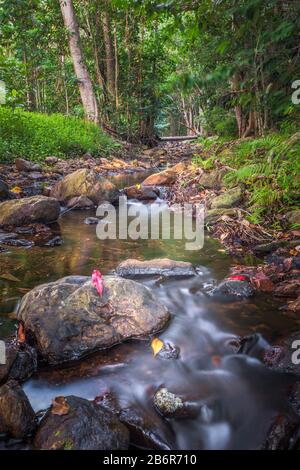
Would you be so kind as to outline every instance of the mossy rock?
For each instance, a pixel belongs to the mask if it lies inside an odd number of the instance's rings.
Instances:
[[[242,190],[239,186],[234,188],[230,189],[218,196],[212,199],[210,206],[212,210],[213,209],[229,208],[237,206],[240,201],[242,198]]]

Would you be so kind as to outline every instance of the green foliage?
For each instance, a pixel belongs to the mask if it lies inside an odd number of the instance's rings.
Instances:
[[[101,131],[98,126],[73,117],[66,117],[60,114],[49,115],[36,113],[31,113],[18,110],[15,111],[0,105],[0,161],[12,161],[19,156],[33,160],[42,160],[47,156],[54,155],[66,158],[81,155],[87,152],[96,156],[101,155],[105,155],[116,146],[113,140]]]
[[[271,134],[259,139],[246,140],[233,147],[229,154],[224,155],[220,154],[221,160],[228,165],[233,166],[237,169],[226,174],[224,178],[225,183],[232,186],[238,183],[244,184],[250,193],[249,203],[253,210],[251,221],[261,222],[262,216],[267,214],[272,215],[273,211],[284,210],[292,206],[299,200],[300,188],[300,133],[298,132],[289,137],[283,134]]]

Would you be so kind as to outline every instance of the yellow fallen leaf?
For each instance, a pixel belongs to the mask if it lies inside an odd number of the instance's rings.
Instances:
[[[12,193],[18,194],[22,192],[22,189],[18,186],[16,186],[14,187],[10,190]]]
[[[136,188],[139,189],[141,189],[141,184],[136,184]]]
[[[154,338],[151,343],[151,346],[153,351],[154,357],[158,354],[163,347],[164,345],[163,341],[158,338]]]

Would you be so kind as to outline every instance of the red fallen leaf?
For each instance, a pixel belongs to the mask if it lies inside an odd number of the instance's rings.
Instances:
[[[104,288],[103,281],[103,277],[100,271],[96,270],[94,270],[92,274],[92,282],[93,286],[95,286],[100,297],[102,297]]]
[[[252,277],[251,281],[258,290],[265,292],[271,292],[273,291],[275,287],[271,279],[262,272],[258,272]]]
[[[248,280],[247,276],[241,275],[232,275],[224,279],[227,280],[235,280],[244,281],[248,281]]]
[[[65,398],[66,397],[60,396],[55,398],[54,398],[52,402],[51,412],[52,414],[62,416],[68,414],[70,408],[69,407]]]
[[[20,343],[25,343],[26,341],[26,339],[24,327],[22,323],[19,323],[18,328],[17,335],[19,344]]]

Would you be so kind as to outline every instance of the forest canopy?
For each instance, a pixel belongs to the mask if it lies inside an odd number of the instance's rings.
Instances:
[[[293,127],[299,118],[299,107],[292,103],[292,85],[300,76],[299,49],[300,3],[292,0],[204,0],[200,1],[126,0],[0,0],[0,79],[5,82],[7,89],[6,106],[41,113],[57,113],[91,119],[113,134],[134,142],[149,142],[157,135],[195,134],[208,135],[216,134],[227,137],[261,136],[270,130]]]

